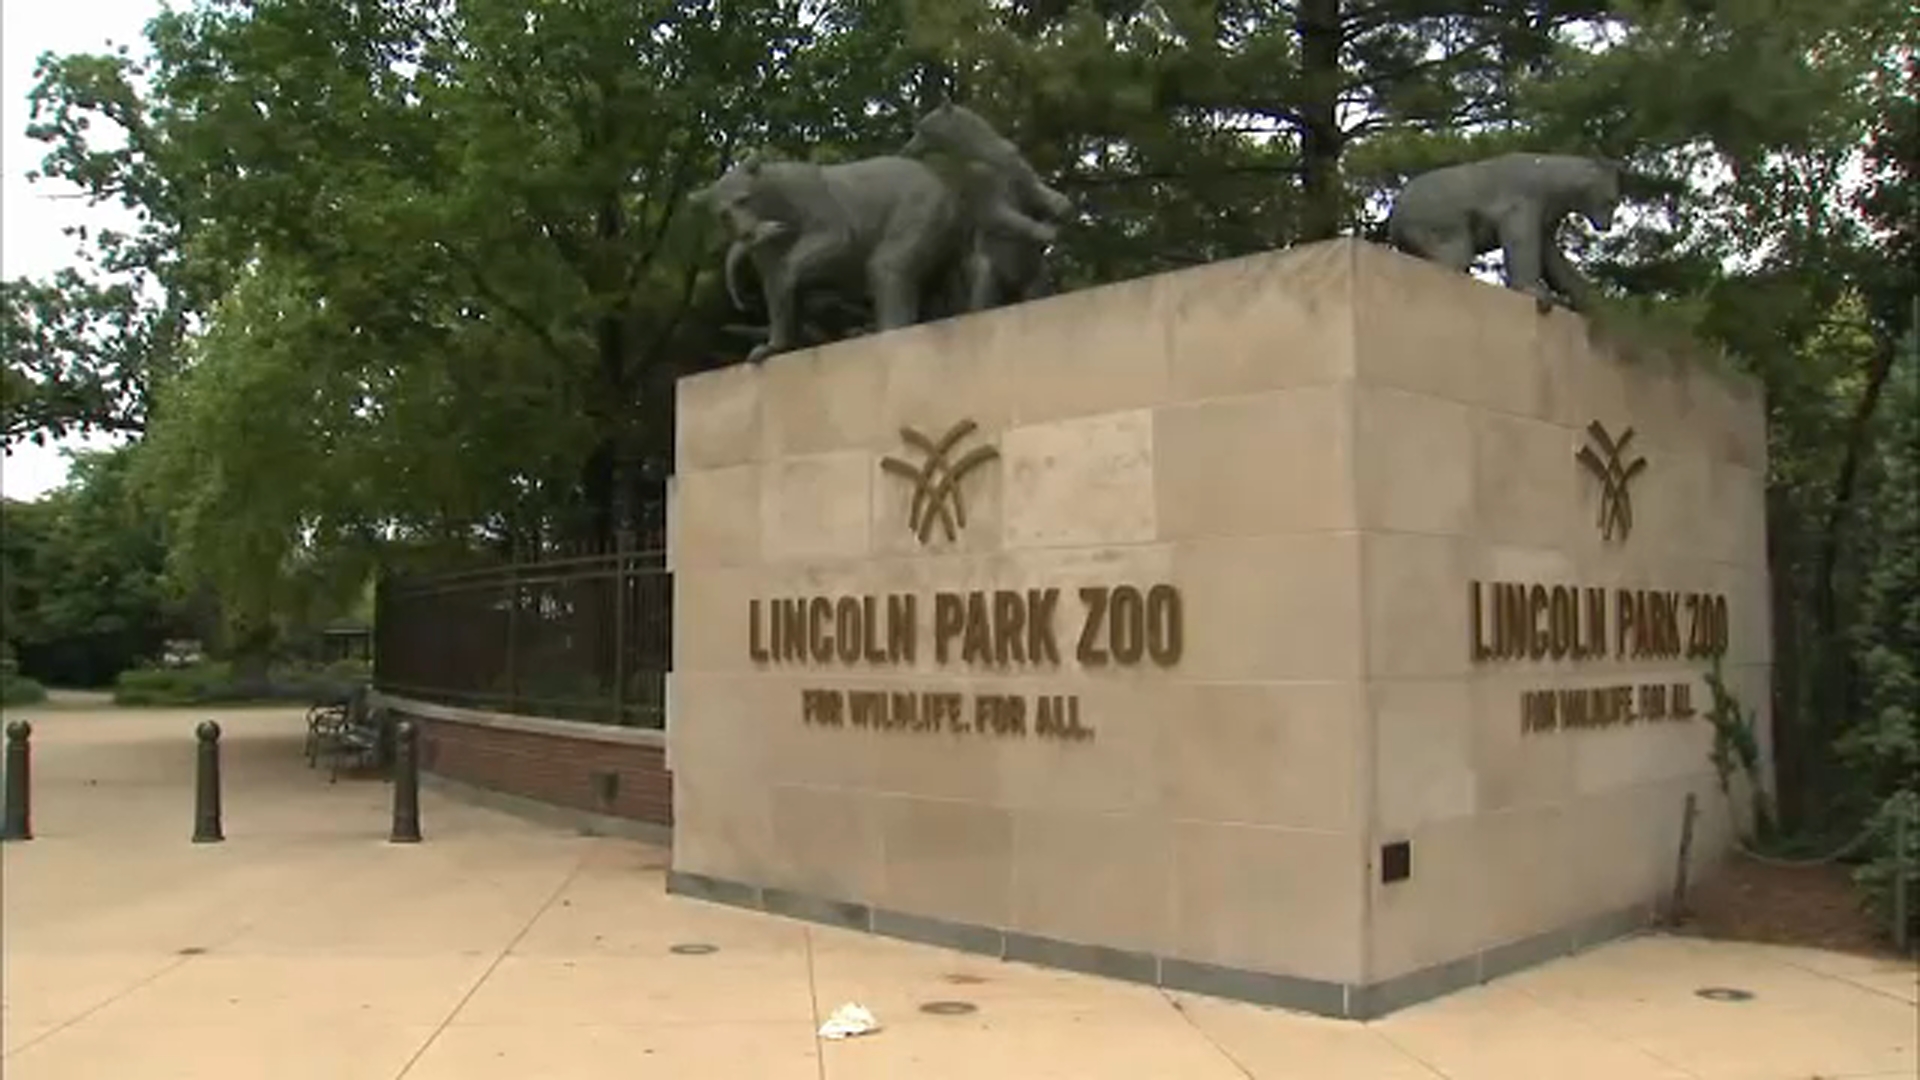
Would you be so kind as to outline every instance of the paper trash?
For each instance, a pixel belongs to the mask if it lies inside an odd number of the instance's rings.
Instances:
[[[837,1040],[870,1033],[879,1030],[878,1021],[870,1011],[856,1003],[848,1002],[835,1009],[821,1026],[818,1033],[821,1038]]]

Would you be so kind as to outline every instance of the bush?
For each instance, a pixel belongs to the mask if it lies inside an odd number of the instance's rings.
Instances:
[[[116,704],[128,706],[156,706],[201,704],[233,699],[234,682],[230,664],[215,661],[176,667],[145,667],[122,672],[115,681],[114,698]]]
[[[33,679],[19,674],[17,662],[11,657],[0,658],[0,706],[15,706],[39,703],[45,700],[47,695],[44,687]]]
[[[116,704],[127,706],[175,706],[261,702],[311,702],[345,697],[354,685],[370,681],[371,667],[364,661],[347,660],[323,666],[307,664],[285,664],[272,666],[265,675],[237,675],[231,664],[219,661],[205,661],[177,667],[145,667],[124,672],[116,680],[114,695]]]

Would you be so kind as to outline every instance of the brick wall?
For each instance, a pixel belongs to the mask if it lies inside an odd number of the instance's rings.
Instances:
[[[426,772],[453,780],[562,807],[665,826],[672,823],[671,779],[660,747],[518,730],[415,715],[420,731],[421,768]]]

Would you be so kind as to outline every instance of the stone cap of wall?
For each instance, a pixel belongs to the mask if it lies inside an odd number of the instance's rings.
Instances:
[[[586,741],[665,748],[666,740],[664,730],[619,727],[605,724],[512,714],[451,706],[376,692],[372,696],[373,705],[410,715],[442,722],[464,724]]]

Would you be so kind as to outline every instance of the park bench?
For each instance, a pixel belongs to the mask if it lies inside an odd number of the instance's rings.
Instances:
[[[384,711],[370,708],[368,688],[360,684],[343,698],[315,704],[307,712],[306,755],[309,767],[315,767],[322,759],[328,763],[330,784],[336,782],[343,765],[353,768],[362,768],[383,762],[386,756],[383,730],[385,723]]]

